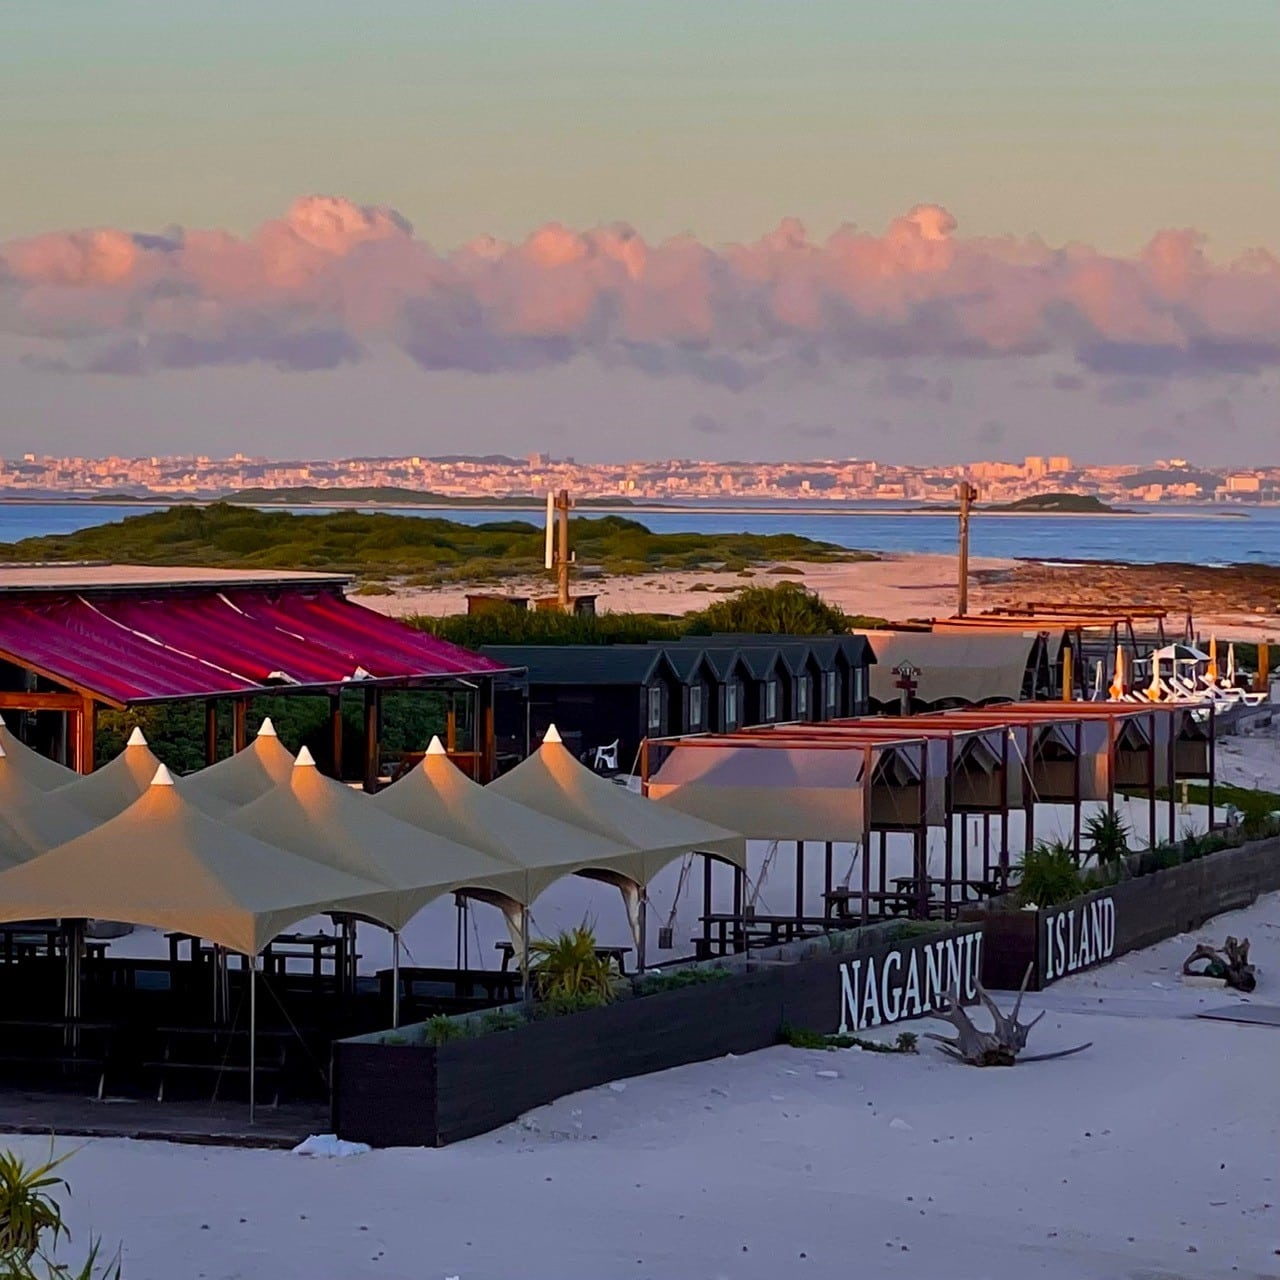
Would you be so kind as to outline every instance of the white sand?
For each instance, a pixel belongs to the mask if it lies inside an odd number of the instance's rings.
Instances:
[[[1234,997],[1180,985],[1175,973],[1194,942],[1180,938],[1059,985],[1027,1005],[1051,1010],[1031,1041],[1042,1050],[1092,1039],[1094,1048],[1075,1058],[987,1072],[952,1064],[931,1050],[913,1057],[771,1049],[592,1090],[536,1111],[522,1124],[445,1150],[379,1152],[339,1162],[280,1154],[105,1141],[88,1141],[68,1169],[75,1191],[71,1220],[80,1243],[89,1229],[123,1241],[127,1280],[192,1278],[548,1280],[821,1278],[1172,1277],[1275,1276],[1280,1273],[1280,1030],[1198,1021],[1189,1015]],[[1220,920],[1196,936],[1220,942],[1227,932],[1250,935],[1261,975],[1257,1001],[1280,1003],[1280,894]],[[8,1142],[34,1158],[48,1149],[39,1138]]]

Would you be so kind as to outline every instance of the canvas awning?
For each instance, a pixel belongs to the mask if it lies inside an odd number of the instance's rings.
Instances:
[[[26,861],[81,834],[94,825],[94,820],[65,801],[60,801],[28,780],[4,745],[0,745],[0,870]]]
[[[101,918],[189,933],[250,956],[257,953],[292,923],[330,908],[334,902],[357,903],[363,896],[380,892],[381,886],[268,844],[209,817],[179,794],[163,765],[144,795],[126,810],[71,841],[0,874],[0,922],[54,918]]]
[[[501,665],[348,600],[338,589],[313,587],[272,590],[213,586],[176,591],[149,591],[33,593],[5,599],[0,612],[0,657],[110,704],[122,707],[156,701],[247,694],[284,686],[334,689],[352,683],[405,683],[494,674],[505,670]]]
[[[529,902],[563,876],[591,869],[608,872],[635,856],[632,846],[556,819],[504,796],[495,786],[481,786],[469,778],[450,760],[438,737],[433,739],[420,765],[374,797],[371,803],[385,813],[410,824],[480,850],[509,866],[523,868],[528,874]]]
[[[440,836],[430,835],[376,808],[365,795],[321,774],[304,746],[287,780],[228,817],[227,824],[256,838],[377,884],[382,891],[358,904],[335,903],[333,907],[364,915],[398,931],[426,904],[444,894],[471,885],[504,893],[523,902],[525,890],[523,873],[483,853]]]
[[[255,800],[277,785],[287,781],[294,766],[294,757],[280,741],[270,717],[263,721],[255,738],[243,750],[182,778],[178,784],[183,794],[195,804],[215,816],[223,816]]]
[[[149,788],[160,762],[150,749],[140,729],[134,728],[122,753],[93,773],[82,776],[73,774],[73,780],[52,793],[99,821],[109,820],[129,807]]]
[[[870,693],[873,700],[885,706],[897,706],[901,695],[895,668],[907,662],[916,669],[914,699],[927,704],[951,701],[973,704],[1002,700],[1015,701],[1022,697],[1025,677],[1037,638],[1034,634],[1011,633],[999,630],[952,633],[900,631],[863,632],[876,655],[876,663],[870,670]]]
[[[674,742],[664,760],[648,782],[648,795],[660,804],[717,824],[732,820],[746,837],[765,840],[860,841],[867,824],[862,783],[864,753],[857,751],[719,740],[712,743]]]
[[[613,864],[616,872],[646,886],[663,867],[691,852],[708,852],[745,868],[746,838],[732,829],[691,816],[633,793],[585,768],[565,747],[553,726],[536,752],[489,785],[495,793],[568,824],[594,833],[633,851],[629,857],[620,855]]]

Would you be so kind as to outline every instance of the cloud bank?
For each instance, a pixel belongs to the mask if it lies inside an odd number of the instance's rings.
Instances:
[[[395,210],[313,195],[244,238],[217,230],[173,228],[155,235],[112,229],[55,232],[0,245],[0,334],[24,341],[39,367],[77,373],[136,377],[163,370],[255,364],[304,373],[355,364],[391,343],[424,370],[488,374],[546,369],[581,357],[655,378],[686,377],[733,393],[778,373],[927,358],[966,362],[1052,356],[1076,369],[1058,374],[1062,391],[1077,377],[1112,378],[1122,387],[1222,376],[1254,376],[1280,365],[1280,258],[1263,248],[1222,263],[1209,258],[1201,232],[1163,229],[1134,257],[1118,257],[1078,244],[1053,247],[1034,237],[965,237],[942,206],[917,205],[878,235],[847,226],[818,241],[793,219],[752,243],[713,247],[686,236],[651,245],[627,225],[578,230],[548,223],[517,244],[482,237],[449,252],[436,252]],[[878,373],[883,396],[946,405],[952,388],[891,367]]]

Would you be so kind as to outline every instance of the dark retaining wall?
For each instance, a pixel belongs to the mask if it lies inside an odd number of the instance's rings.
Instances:
[[[332,1055],[331,1096],[333,1131],[343,1138],[377,1145],[441,1145],[489,1131],[559,1097],[606,1082],[735,1053],[742,1054],[775,1044],[786,1023],[824,1033],[837,1031],[843,1014],[842,967],[858,959],[862,984],[873,963],[884,993],[903,991],[914,953],[917,972],[924,974],[926,949],[980,930],[964,925],[948,930],[849,948],[846,952],[754,964],[721,980],[620,1001],[608,1006],[436,1046],[385,1044],[370,1036],[335,1042]],[[969,947],[975,962],[981,959],[977,942]],[[883,961],[896,952],[886,978]]]
[[[1215,916],[1251,905],[1261,894],[1280,890],[1280,839],[1267,839],[1220,851],[1178,866],[1123,881],[1053,908],[1034,912],[997,911],[966,913],[966,919],[982,922],[986,931],[982,982],[990,988],[1017,988],[1029,963],[1035,963],[1030,988],[1039,990],[1060,978],[1197,928]]]

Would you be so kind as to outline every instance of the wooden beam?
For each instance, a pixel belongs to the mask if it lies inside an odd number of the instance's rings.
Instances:
[[[85,700],[83,695],[76,693],[18,691],[0,691],[0,710],[43,711],[65,711],[74,712],[81,709]]]
[[[217,759],[217,702],[213,699],[208,699],[205,705],[205,747],[206,767],[214,764]]]
[[[248,706],[247,699],[237,698],[233,703],[233,752],[238,753],[244,749],[247,744],[247,716]]]
[[[344,730],[341,703],[341,694],[330,694],[330,719],[331,747],[333,758],[332,775],[335,780],[341,781],[343,776],[343,742]]]

